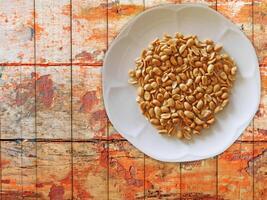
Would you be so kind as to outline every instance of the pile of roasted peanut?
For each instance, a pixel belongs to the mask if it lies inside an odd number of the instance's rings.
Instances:
[[[142,112],[147,119],[157,128],[159,133],[186,139],[190,140],[193,134],[200,134],[201,130],[208,127],[215,122],[215,114],[223,109],[229,101],[229,93],[236,75],[237,68],[233,60],[226,54],[221,52],[222,46],[216,44],[211,40],[200,41],[197,37],[193,35],[187,36],[177,33],[174,38],[168,35],[164,35],[163,39],[156,39],[142,52],[141,57],[136,60],[136,65],[135,69],[129,71],[129,83],[137,86],[137,91],[138,95],[136,99],[140,106]]]

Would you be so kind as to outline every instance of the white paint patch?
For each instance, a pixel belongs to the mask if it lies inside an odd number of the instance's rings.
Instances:
[[[248,2],[238,1],[240,0],[236,0],[234,1],[228,1],[224,3],[218,3],[218,6],[226,6],[230,8],[231,10],[231,12],[232,16],[236,16],[239,12],[243,6],[252,4]]]

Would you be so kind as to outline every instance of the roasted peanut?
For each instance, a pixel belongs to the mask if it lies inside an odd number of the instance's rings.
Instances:
[[[140,107],[141,111],[154,127],[157,128],[159,133],[177,137],[181,139],[184,138],[190,140],[196,134],[200,134],[202,129],[207,128],[215,122],[215,114],[222,110],[229,102],[230,89],[232,86],[237,72],[237,68],[233,60],[226,54],[221,54],[222,46],[214,43],[211,39],[201,41],[195,36],[187,36],[177,33],[174,38],[168,35],[164,35],[163,39],[155,39],[147,48],[143,50],[140,57],[135,62],[136,68],[128,72],[129,78],[129,83],[137,86],[137,96],[136,100]]]

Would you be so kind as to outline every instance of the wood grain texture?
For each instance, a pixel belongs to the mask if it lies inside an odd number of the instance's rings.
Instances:
[[[267,141],[267,111],[266,113],[267,107],[267,36],[266,38],[267,30],[267,2],[263,0],[259,1],[254,1],[253,17],[254,31],[254,45],[259,59],[261,76],[261,100],[259,109],[254,119],[254,140],[257,141]]]
[[[36,73],[36,120],[37,138],[50,139],[58,139],[62,140],[71,138],[71,74],[71,70],[70,66],[59,66],[41,67],[37,66]]]
[[[73,93],[72,98],[73,107],[72,105],[73,131],[73,140],[79,140],[93,139],[107,138],[107,118],[104,107],[102,97],[101,68],[97,67],[87,66],[82,66],[73,68],[72,73],[72,89]]]
[[[20,118],[20,107],[16,105],[16,92],[15,90],[17,83],[21,82],[20,81],[20,67],[15,67],[11,69],[6,69],[6,67],[2,67],[1,70],[1,80],[2,78],[1,85],[1,105],[1,138],[19,138],[21,135],[21,128],[20,123],[16,123]]]
[[[109,173],[108,171],[109,179],[109,199],[112,200],[123,199],[127,200],[140,199],[144,199],[144,154],[139,151],[132,146],[129,142],[125,141],[117,141],[109,143]]]
[[[209,159],[198,161],[183,163],[181,163],[181,195],[182,199],[216,199],[217,197],[217,185],[216,158],[212,158],[210,159]]]
[[[253,143],[235,143],[222,154],[218,158],[218,197],[225,199],[253,199],[253,174],[249,173],[247,169],[247,165],[250,160],[253,159]]]
[[[15,142],[1,141],[1,182],[2,190],[1,194],[2,198],[11,199],[22,199],[22,186],[21,165],[21,145],[19,142]]]
[[[36,142],[30,142],[26,140],[18,140],[16,141],[1,141],[1,172],[2,178],[1,182],[2,188],[1,197],[3,200],[26,199],[35,199],[40,197],[36,192]]]
[[[143,0],[108,0],[108,43],[110,44],[115,37],[119,32],[122,27],[131,19],[139,13],[143,11],[144,7]]]
[[[104,54],[107,48],[107,0],[93,1],[95,0],[73,0],[72,3],[73,12],[72,17],[72,29],[73,33],[72,40],[72,56],[73,62],[80,63],[102,64],[103,60]]]
[[[35,14],[36,20],[35,26],[36,50],[36,63],[69,63],[71,59],[70,28],[70,0],[62,0],[58,1],[52,0],[35,0]]]
[[[1,103],[0,109],[1,123],[1,139],[13,139],[24,138],[31,139],[35,137],[35,89],[34,91],[35,80],[33,76],[34,70],[34,66],[14,66],[10,67],[3,66],[1,69],[0,95]]]
[[[153,200],[160,199],[180,199],[181,195],[180,186],[181,188],[181,176],[180,163],[167,163],[158,161],[151,158],[147,156],[145,156],[145,199]]]
[[[0,44],[1,42],[0,49],[0,63],[13,63],[17,62],[22,63],[34,63],[34,38],[33,40],[34,28],[33,24],[34,19],[33,15],[34,5],[32,0],[11,0],[9,1],[0,1]]]
[[[36,172],[37,174],[37,159],[36,155],[37,149],[37,143],[32,141],[22,140],[21,143],[22,154],[21,155],[21,167],[22,187],[22,193],[23,199],[35,199],[40,197],[37,193],[37,189],[36,185],[37,179]]]
[[[108,149],[107,142],[79,142],[73,144],[73,198],[78,200],[95,199],[102,199],[104,200],[108,198]]]
[[[267,172],[266,174],[267,168],[267,143],[265,142],[256,142],[254,145],[254,157],[248,164],[248,169],[251,174],[251,171],[254,175],[254,199],[260,199],[258,200],[265,199],[266,199],[267,193],[267,187],[266,189],[267,181]]]
[[[71,152],[71,143],[61,142],[39,142],[37,145],[37,181],[36,185],[37,189],[37,192],[41,199],[50,199],[54,200],[61,199],[67,200],[72,199],[72,175]]]
[[[253,1],[253,17],[254,37],[254,44],[259,60],[261,66],[267,66],[267,45],[266,47],[267,41],[266,35],[267,27],[267,19],[266,15],[267,11],[267,4],[266,0],[257,0]]]

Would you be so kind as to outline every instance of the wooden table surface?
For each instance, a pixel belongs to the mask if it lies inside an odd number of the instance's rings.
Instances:
[[[267,199],[267,6],[267,0],[209,0],[191,1],[207,4],[235,22],[251,40],[255,47],[259,59],[262,85],[261,102],[259,109],[251,124],[237,141],[221,155],[205,160],[186,163],[164,163],[156,161],[146,156],[135,148],[115,131],[106,115],[102,99],[101,70],[104,55],[109,45],[124,24],[143,10],[164,3],[181,3],[190,1],[169,0],[4,0],[0,0],[0,127],[1,169],[0,178],[1,200],[34,199],[75,199],[79,200],[94,199],[98,200],[167,199],[213,200],[217,199],[240,200],[260,200]]]

